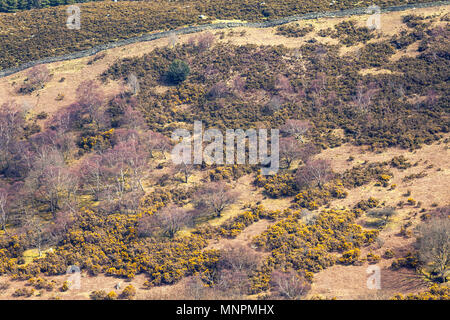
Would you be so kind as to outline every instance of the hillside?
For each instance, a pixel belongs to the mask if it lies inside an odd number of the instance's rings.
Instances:
[[[171,30],[186,26],[191,26],[208,24],[217,20],[241,20],[255,22],[273,20],[278,18],[314,12],[327,12],[345,10],[353,10],[356,6],[363,7],[376,5],[383,9],[390,6],[407,4],[412,1],[402,0],[358,1],[355,5],[354,1],[317,1],[307,0],[301,1],[291,0],[275,1],[239,0],[235,1],[215,0],[206,2],[195,0],[187,0],[171,1],[122,1],[118,2],[102,1],[77,4],[79,11],[80,27],[75,29],[66,26],[69,17],[67,5],[48,8],[28,10],[9,14],[0,13],[0,70],[15,67],[25,63],[50,57],[87,50],[94,46],[103,45],[121,40],[125,40],[153,32]],[[418,5],[433,2],[430,0],[417,0]]]
[[[449,5],[381,13],[379,30],[367,28],[368,15],[303,20],[265,28],[245,26],[180,34],[108,49],[91,56],[39,65],[0,78],[0,299],[346,299],[448,299],[448,264],[441,265],[424,253],[438,248],[425,245],[430,234],[447,234],[450,203],[449,120]],[[80,5],[88,26],[72,38],[65,28],[63,7],[0,14],[0,38],[0,68],[8,68],[41,58],[63,54],[130,37],[185,26],[230,20],[261,21],[309,12],[352,8],[355,2],[304,1],[267,1],[265,11],[251,1],[234,1],[228,5],[216,0],[201,4],[196,1],[154,2],[93,2]],[[198,122],[219,136],[229,129],[280,129],[278,172],[265,176],[261,164],[211,164],[205,160],[195,165],[174,163],[173,151],[178,142],[174,132],[192,132]],[[380,270],[381,280],[378,290],[367,286],[368,270]],[[68,270],[80,270],[80,279],[67,274]],[[251,138],[243,149],[247,157],[251,152]],[[405,2],[383,0],[382,7]],[[288,281],[293,290],[285,290],[281,282]],[[269,150],[276,143],[272,135]]]

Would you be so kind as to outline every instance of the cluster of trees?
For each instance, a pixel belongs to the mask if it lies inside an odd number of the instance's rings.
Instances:
[[[77,102],[58,112],[47,122],[45,128],[34,134],[27,135],[27,110],[13,102],[4,104],[0,109],[0,172],[6,179],[1,179],[0,192],[1,227],[6,230],[9,223],[24,227],[26,231],[37,230],[37,240],[40,244],[46,241],[40,237],[45,234],[45,219],[40,219],[41,213],[50,212],[55,222],[62,215],[72,213],[78,210],[81,196],[89,195],[92,202],[101,201],[104,212],[118,211],[128,213],[137,211],[144,191],[143,180],[150,171],[150,164],[156,151],[163,153],[171,146],[169,139],[158,133],[148,130],[142,114],[135,109],[132,97],[127,93],[122,94],[112,100],[108,106],[105,94],[95,81],[84,81],[77,89]],[[41,83],[44,68],[36,67],[29,72],[29,83]],[[83,156],[75,165],[71,163]],[[76,140],[81,149],[77,150]],[[109,129],[114,124],[117,128]]]
[[[220,44],[199,46],[200,40],[194,40],[186,44],[178,44],[169,48],[160,48],[142,57],[119,61],[104,74],[104,78],[121,79],[133,72],[148,84],[142,91],[142,97],[137,97],[146,117],[153,120],[150,128],[163,132],[182,122],[188,123],[201,118],[208,126],[223,129],[233,127],[279,127],[284,135],[280,146],[283,158],[283,163],[287,165],[307,141],[321,148],[337,146],[344,142],[370,145],[373,149],[391,146],[414,148],[439,138],[441,133],[449,129],[441,114],[445,111],[445,75],[438,65],[447,66],[447,59],[440,44],[446,43],[446,37],[430,28],[423,32],[422,41],[426,41],[428,49],[416,56],[390,62],[389,57],[397,51],[392,45],[393,38],[366,44],[356,53],[349,53],[343,56],[337,54],[338,45],[334,46],[317,43],[307,43],[296,49],[277,47],[237,46]],[[190,67],[189,77],[163,94],[156,92],[151,86],[163,83],[168,68],[175,61],[196,61]],[[392,70],[392,74],[360,74],[361,69],[376,67]],[[414,104],[407,98],[416,95],[430,97]],[[338,136],[333,131],[337,128],[343,128],[344,136]],[[173,114],[173,105],[187,105]],[[301,143],[295,145],[290,137],[297,138]],[[397,77],[394,71],[405,73],[404,77]],[[293,125],[301,131],[289,133]],[[169,123],[164,128],[158,123]],[[289,59],[288,64],[282,62]]]

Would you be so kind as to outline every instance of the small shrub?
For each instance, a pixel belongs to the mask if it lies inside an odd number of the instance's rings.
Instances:
[[[68,281],[64,281],[63,286],[62,284],[61,291],[63,292],[68,291],[70,286],[70,282]]]
[[[103,290],[97,290],[99,291],[95,291],[91,292],[90,297],[93,300],[105,300],[107,296],[107,293]]]
[[[108,300],[116,300],[118,297],[117,293],[114,291],[112,291],[108,293],[105,299]]]
[[[40,113],[36,115],[36,118],[39,120],[47,119],[48,117],[48,113],[44,111],[40,112]]]
[[[125,287],[120,296],[123,299],[129,299],[129,300],[133,299],[136,294],[136,290],[133,285],[127,285],[129,286]]]
[[[382,258],[378,255],[372,253],[368,253],[370,254],[367,254],[366,259],[369,264],[374,264],[380,261],[381,259]]]
[[[7,290],[10,286],[10,284],[6,282],[1,282],[0,285],[0,292],[3,291]]]
[[[389,259],[393,258],[395,254],[394,253],[391,249],[388,249],[384,252],[383,257],[383,258],[388,259]]]
[[[385,208],[369,210],[368,215],[381,220],[381,223],[383,226],[387,224],[392,216],[396,214],[396,212],[394,208],[392,207],[385,207]]]

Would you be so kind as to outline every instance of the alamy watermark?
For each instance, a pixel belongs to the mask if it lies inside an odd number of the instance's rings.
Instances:
[[[66,275],[70,275],[69,276],[67,280],[69,284],[69,289],[73,289],[77,290],[81,289],[81,271],[79,267],[74,265],[72,265],[67,268]]]
[[[380,290],[381,288],[381,271],[379,266],[374,265],[371,265],[366,269],[366,273],[370,275],[368,277],[366,282],[367,286],[368,289],[375,290],[373,289]]]
[[[367,8],[366,11],[367,14],[371,14],[367,20],[366,22],[368,30],[380,30],[381,28],[381,11],[380,7],[376,5],[372,5]]]
[[[73,29],[80,30],[81,26],[81,10],[79,6],[74,5],[70,5],[67,9],[68,18],[67,19],[66,25],[68,29]]]
[[[238,129],[227,129],[225,132],[225,140],[222,132],[218,129],[211,129],[203,130],[203,125],[201,121],[195,121],[192,135],[187,129],[176,129],[172,135],[172,139],[179,142],[172,150],[171,157],[174,164],[202,164],[203,162],[209,165],[214,164],[222,165],[225,164],[247,164],[252,165],[261,164],[261,173],[264,175],[272,175],[277,173],[279,168],[279,129],[270,129],[270,152],[268,152],[268,129],[250,129],[246,130]],[[204,142],[210,143],[204,146]],[[245,151],[248,144],[248,152]],[[246,156],[248,153],[248,162]]]

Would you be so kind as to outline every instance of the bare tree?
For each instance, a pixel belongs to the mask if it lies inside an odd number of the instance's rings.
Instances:
[[[294,93],[293,92],[293,88],[288,78],[282,75],[279,75],[276,80],[276,89],[283,93],[290,94]]]
[[[175,166],[175,172],[180,173],[182,173],[184,176],[184,182],[187,183],[190,176],[193,174],[194,170],[194,165],[192,164],[182,163],[180,164]]]
[[[12,164],[13,160],[13,151],[16,147],[19,139],[21,138],[23,131],[23,127],[25,124],[25,119],[24,115],[20,110],[17,105],[13,102],[3,104],[0,108],[0,172],[5,170]]]
[[[159,221],[164,232],[168,237],[173,238],[178,231],[189,224],[192,220],[192,213],[182,208],[172,204],[168,206],[163,208],[159,211],[156,214],[158,221]]]
[[[307,131],[311,128],[311,126],[309,122],[305,120],[302,120],[288,119],[283,126],[280,127],[280,131],[285,135],[294,137],[295,139],[303,141],[303,137]]]
[[[25,81],[24,85],[19,88],[19,93],[30,93],[36,90],[43,88],[48,81],[50,80],[51,76],[47,66],[43,65],[37,65],[30,69],[27,73],[27,77]]]
[[[239,244],[234,246],[229,245],[224,247],[221,251],[221,258],[219,262],[221,268],[224,268],[234,270],[244,271],[248,272],[255,269],[258,265],[261,259],[261,255],[256,252],[245,245]]]
[[[119,210],[131,211],[134,212],[138,209],[141,196],[144,192],[143,180],[148,172],[148,165],[149,154],[148,147],[144,144],[148,143],[148,139],[134,130],[122,129],[117,129],[111,140],[114,147],[95,155],[91,155],[83,160],[80,165],[78,170],[81,174],[80,179],[82,183],[82,187],[87,190],[94,196],[94,200],[100,200],[105,201]]]
[[[132,73],[132,74],[129,75],[127,79],[127,84],[130,89],[132,94],[134,95],[138,94],[138,93],[140,89],[139,81],[136,75]]]
[[[439,97],[436,91],[432,89],[431,89],[426,92],[426,97],[425,101],[428,106],[434,106],[437,102],[439,99]]]
[[[47,204],[50,212],[55,215],[57,211],[70,203],[76,193],[77,185],[78,187],[77,177],[64,163],[63,157],[61,153],[55,149],[44,148],[38,155],[32,170],[26,179],[25,186],[33,196],[35,202]]]
[[[148,128],[147,124],[141,112],[138,110],[129,105],[128,104],[125,108],[123,116],[121,117],[120,124],[122,127],[127,128],[134,130],[147,130]]]
[[[130,169],[126,161],[130,151],[127,144],[122,142],[112,148],[106,151],[102,156],[103,171],[107,180],[106,181],[104,192],[104,198],[111,204],[116,204],[121,206],[124,196],[130,189],[130,174]]]
[[[279,95],[273,95],[269,101],[264,108],[264,111],[268,113],[272,113],[280,111],[284,101]]]
[[[8,218],[9,212],[9,195],[10,197],[8,190],[5,188],[0,188],[0,220],[1,226],[4,231],[6,231],[6,226]]]
[[[212,213],[218,217],[220,217],[223,211],[237,200],[238,194],[230,189],[224,182],[221,181],[217,182],[212,182],[208,183],[199,190],[194,197],[195,201],[194,206],[204,214],[208,214]]]
[[[228,93],[228,88],[226,84],[222,81],[213,85],[208,93],[208,97],[213,100],[219,98],[225,97]]]
[[[197,38],[197,47],[202,51],[204,51],[210,48],[213,44],[215,40],[215,36],[210,32],[206,32],[202,34],[200,34]]]
[[[99,155],[91,155],[83,160],[79,168],[79,172],[81,173],[81,178],[82,186],[90,191],[90,192],[94,197],[94,201],[98,201],[105,188],[105,184],[107,183],[107,177],[104,175],[106,174],[102,166],[102,157]]]
[[[217,265],[218,267],[217,273],[215,281],[217,289],[224,293],[227,297],[234,296],[241,296],[244,294],[248,294],[251,286],[249,279],[261,260],[261,255],[256,252],[245,245],[236,244],[238,245],[227,245],[221,250],[220,259]]]
[[[292,137],[288,137],[286,138],[281,138],[279,144],[279,155],[281,160],[285,161],[288,169],[289,169],[293,161],[294,161],[300,157],[301,153],[301,148],[298,141]]]
[[[70,211],[59,211],[54,219],[52,224],[47,228],[49,235],[49,239],[54,243],[58,242],[66,236],[74,222],[74,217]]]
[[[368,111],[374,96],[378,90],[375,84],[374,83],[370,83],[366,88],[361,84],[358,85],[356,94],[353,99],[353,101],[355,105],[358,109],[359,111],[364,113]]]
[[[157,235],[160,231],[165,235],[171,238],[173,238],[178,231],[184,227],[189,225],[193,220],[193,214],[192,212],[172,204],[170,204],[152,215],[141,218],[138,223],[138,234],[144,237],[153,236]]]
[[[302,160],[302,162],[306,164],[311,158],[313,156],[316,154],[318,154],[320,150],[313,144],[311,143],[304,143],[306,144],[302,144],[300,149],[299,151],[298,158]]]
[[[291,269],[286,272],[283,272],[276,270],[272,273],[271,280],[270,282],[274,292],[278,296],[292,300],[296,300],[300,299],[307,294],[311,287],[307,280],[306,280],[304,276],[298,274],[298,273]]]
[[[154,215],[145,215],[138,220],[137,229],[137,233],[139,237],[150,237],[156,235],[160,227],[158,220],[157,221],[156,215],[152,214]]]
[[[446,282],[449,273],[450,261],[450,220],[447,216],[443,218],[439,218],[431,219],[430,221],[423,224],[418,227],[418,240],[419,258],[426,266],[430,266],[433,272],[437,274],[441,282]]]
[[[225,269],[220,271],[215,281],[216,285],[215,287],[216,291],[221,291],[222,295],[228,298],[241,298],[242,300],[242,295],[249,293],[251,286],[249,279],[249,274],[245,271],[229,269]]]
[[[198,274],[197,276],[193,276],[189,277],[187,281],[185,286],[183,288],[183,299],[192,300],[204,300],[210,298],[211,298],[211,289],[206,287]]]
[[[331,170],[329,161],[320,159],[318,160],[311,160],[307,161],[305,165],[299,168],[296,173],[296,180],[300,187],[306,186],[312,184],[310,183],[315,183],[318,187],[322,189],[325,182],[331,179],[333,175]]]
[[[170,139],[160,133],[152,131],[150,131],[149,134],[148,143],[149,141],[148,146],[150,149],[150,156],[153,157],[153,151],[157,151],[161,153],[165,160],[166,156],[166,152],[170,149],[171,146]],[[189,165],[186,165],[190,168],[183,168],[183,170],[193,171],[193,166]]]
[[[169,35],[168,40],[168,44],[169,48],[174,48],[177,44],[179,40],[179,39],[176,33],[175,32],[171,32]]]
[[[245,81],[242,77],[238,75],[233,80],[233,89],[236,95],[238,96],[242,96],[242,95],[245,90]]]
[[[50,234],[48,233],[48,229],[43,220],[39,216],[36,212],[26,212],[22,218],[24,220],[23,225],[23,231],[27,233],[28,237],[27,238],[29,245],[38,249],[38,254],[40,258],[42,254],[42,248],[44,244],[48,241]]]
[[[118,161],[126,166],[128,170],[129,183],[132,190],[140,189],[140,191],[144,191],[142,180],[144,178],[147,167],[147,161],[149,157],[149,154],[143,145],[141,144],[139,136],[137,133],[132,132],[128,136],[126,140],[122,141],[113,147],[113,154]]]
[[[101,124],[105,121],[105,115],[103,111],[102,113],[101,107],[103,103],[104,99],[104,92],[100,88],[97,82],[93,80],[87,80],[80,83],[76,91],[76,94],[78,102],[88,113],[96,127],[99,128]]]
[[[46,148],[55,149],[62,153],[64,160],[68,160],[71,154],[75,148],[75,144],[73,140],[72,135],[63,131],[64,130],[60,129],[57,131],[50,129],[35,134],[31,136],[28,140],[31,144],[34,150],[41,150],[42,148]]]

